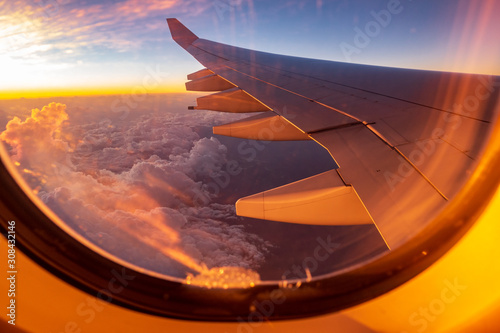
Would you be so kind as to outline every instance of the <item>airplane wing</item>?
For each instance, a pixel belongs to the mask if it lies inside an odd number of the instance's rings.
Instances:
[[[176,19],[167,19],[174,40],[206,68],[188,76],[187,89],[194,91],[211,91],[216,93],[198,99],[196,108],[225,112],[259,112],[246,119],[214,128],[214,134],[257,140],[313,140],[329,151],[339,168],[303,180],[240,199],[236,204],[237,215],[269,220],[307,224],[340,225],[375,224],[389,248],[397,247],[436,216],[442,209],[461,189],[476,166],[496,115],[494,106],[498,98],[499,77],[491,76],[381,67],[302,58],[272,54],[235,47],[199,38]]]

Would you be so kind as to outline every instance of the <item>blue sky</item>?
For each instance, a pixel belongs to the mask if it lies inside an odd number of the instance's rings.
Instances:
[[[500,24],[496,18],[500,12],[500,2],[492,0],[479,1],[453,0],[359,0],[355,1],[335,0],[280,0],[276,1],[256,0],[186,0],[147,1],[131,0],[97,1],[48,0],[15,1],[0,0],[0,22],[2,26],[0,56],[3,71],[8,79],[0,81],[0,92],[51,90],[55,92],[66,89],[81,90],[89,89],[129,91],[139,84],[153,70],[163,74],[161,83],[154,92],[182,91],[185,75],[200,68],[199,64],[171,40],[165,17],[176,17],[200,37],[234,45],[265,51],[306,57],[389,66],[495,74],[500,74],[500,46],[498,34]]]

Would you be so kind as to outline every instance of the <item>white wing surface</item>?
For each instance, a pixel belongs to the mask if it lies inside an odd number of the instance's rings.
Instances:
[[[450,199],[456,195],[475,168],[497,113],[500,77],[381,67],[301,58],[265,53],[231,46],[198,38],[176,19],[167,19],[174,40],[207,68],[188,76],[187,89],[197,91],[216,91],[217,93],[199,98],[195,108],[226,112],[264,112],[238,122],[213,128],[215,134],[258,140],[313,140],[327,149],[340,168],[310,178],[240,199],[236,204],[237,215],[262,219],[305,224],[350,225],[375,223],[387,245],[392,248],[402,244],[409,236],[435,217]]]

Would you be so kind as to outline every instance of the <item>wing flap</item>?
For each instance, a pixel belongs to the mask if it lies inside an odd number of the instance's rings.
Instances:
[[[372,224],[372,219],[352,186],[345,186],[342,182],[337,173],[333,170],[296,182],[280,187],[243,198],[236,202],[237,215],[261,219],[305,224],[326,225],[349,225]]]
[[[271,111],[268,107],[257,100],[239,88],[234,88],[214,94],[198,98],[197,101],[197,105],[196,109],[210,110],[215,111],[239,113]]]
[[[228,124],[213,127],[213,133],[215,134],[227,136],[247,139],[269,141],[287,141],[310,140],[309,136],[287,121],[281,116],[277,115],[273,112],[268,112]]]
[[[190,74],[187,77],[188,80],[193,80],[201,78],[206,76],[216,74],[210,70],[206,68]]]
[[[223,78],[215,74],[211,74],[203,77],[197,78],[191,81],[186,82],[186,90],[191,91],[221,91],[233,88],[235,87],[235,85]]]

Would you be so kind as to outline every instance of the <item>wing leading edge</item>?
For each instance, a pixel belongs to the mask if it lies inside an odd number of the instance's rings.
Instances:
[[[416,232],[439,213],[449,199],[455,196],[476,166],[498,108],[500,78],[492,76],[399,69],[291,57],[260,52],[200,39],[176,19],[167,19],[174,40],[207,68],[189,75],[188,90],[218,92],[211,95],[199,98],[195,108],[226,112],[263,112],[246,120],[213,128],[216,134],[259,140],[314,140],[327,150],[340,168],[238,200],[236,207],[237,215],[293,223],[335,225],[375,224],[389,248],[394,248],[409,238],[409,231]]]

